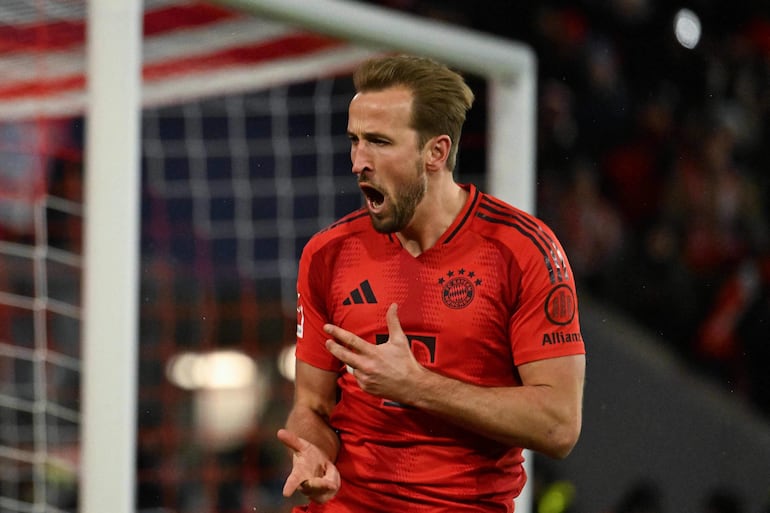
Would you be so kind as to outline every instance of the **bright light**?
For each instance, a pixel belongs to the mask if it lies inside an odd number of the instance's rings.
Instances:
[[[677,41],[686,48],[691,49],[695,48],[699,42],[702,32],[700,19],[694,12],[688,9],[681,9],[676,14],[674,20],[674,30]]]
[[[255,383],[258,371],[256,362],[245,354],[235,351],[215,351],[207,354],[183,353],[171,359],[167,366],[166,373],[169,380],[174,384],[186,390],[209,389],[236,389],[250,386]]]
[[[190,391],[193,404],[195,431],[202,445],[208,450],[221,451],[243,444],[249,434],[258,424],[270,395],[270,379],[269,372],[259,371],[257,362],[246,354],[233,350],[222,350],[203,353],[186,352],[171,358],[166,368],[166,375],[170,382],[179,387]]]
[[[296,345],[293,344],[280,351],[277,360],[277,368],[282,377],[292,382],[295,380],[295,353]]]

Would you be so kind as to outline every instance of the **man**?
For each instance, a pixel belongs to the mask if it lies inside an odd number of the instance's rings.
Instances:
[[[558,241],[544,223],[470,186],[455,183],[453,173],[461,129],[474,95],[459,75],[432,60],[408,56],[388,56],[364,62],[353,77],[357,92],[350,104],[348,126],[352,166],[367,205],[316,235],[305,248],[299,267],[296,383],[294,405],[278,438],[292,451],[293,467],[283,489],[286,497],[301,491],[311,502],[297,511],[326,512],[509,512],[526,479],[522,466],[522,447],[558,458],[568,455],[580,433],[585,361],[572,273]]]

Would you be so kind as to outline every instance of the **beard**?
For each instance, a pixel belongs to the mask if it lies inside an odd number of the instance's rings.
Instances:
[[[390,196],[390,203],[384,211],[378,214],[370,214],[370,219],[375,230],[380,233],[393,233],[401,231],[407,227],[413,217],[417,207],[424,197],[427,187],[422,158],[416,164],[416,175],[412,179],[398,185],[396,193]]]

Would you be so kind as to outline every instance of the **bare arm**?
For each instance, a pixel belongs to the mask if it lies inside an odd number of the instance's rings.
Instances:
[[[523,386],[509,387],[480,387],[449,378],[428,370],[416,361],[400,326],[394,304],[386,313],[390,337],[388,343],[375,346],[336,326],[327,325],[326,330],[335,340],[327,340],[327,348],[338,358],[355,369],[354,375],[362,388],[370,393],[419,408],[485,436],[509,445],[528,448],[556,458],[566,457],[577,442],[581,426],[585,357],[581,355],[543,360],[522,365],[518,369]]]
[[[519,366],[523,386],[490,388],[472,385],[448,378],[429,371],[420,374],[412,388],[412,392],[400,400],[488,437],[510,445],[532,449],[555,458],[565,458],[575,445],[580,434],[582,419],[582,397],[585,362],[584,355],[543,360]]]
[[[339,448],[339,440],[337,435],[328,423],[329,416],[336,401],[336,373],[319,369],[298,360],[296,367],[294,404],[287,419],[286,428],[278,431],[277,437],[292,453],[292,470],[285,483],[283,491],[284,496],[290,496],[298,489],[311,500],[318,502],[326,502],[335,495],[341,483],[339,474],[334,464]]]
[[[335,461],[339,446],[339,440],[337,435],[328,423],[329,416],[336,402],[337,384],[337,373],[319,369],[301,361],[297,361],[295,377],[295,392],[294,403],[286,422],[286,429],[305,439],[323,451],[331,461]]]

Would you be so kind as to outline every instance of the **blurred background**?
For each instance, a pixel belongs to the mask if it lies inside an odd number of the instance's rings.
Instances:
[[[559,235],[578,278],[588,369],[583,437],[571,457],[558,463],[535,455],[532,482],[537,513],[770,513],[770,62],[770,3],[757,0],[665,2],[650,0],[502,1],[380,0],[367,3],[529,44],[537,56],[537,212]],[[142,115],[142,194],[137,465],[137,508],[144,512],[282,513],[291,508],[280,492],[290,463],[273,435],[283,422],[292,398],[292,355],[295,326],[293,280],[302,246],[314,232],[361,204],[349,168],[346,111],[352,90],[348,69],[367,52],[352,52],[289,81],[267,80],[262,87],[226,87],[215,95],[184,95],[146,107]],[[36,80],[61,63],[50,56],[83,42],[83,1],[12,0],[0,7],[0,62],[13,81],[0,89],[5,114],[0,123],[0,512],[75,511],[77,503],[82,246],[84,118],[78,111],[20,115],[30,91],[50,97],[73,86],[66,79]],[[303,48],[345,52],[347,47],[327,38],[286,33],[213,3],[147,1],[145,35],[170,34],[170,42],[147,44],[157,55],[188,44],[217,44],[210,27],[205,38],[193,30],[213,20],[227,24],[223,32],[260,34],[260,48],[250,39],[216,57],[249,63]],[[485,186],[486,86],[482,78],[467,76],[478,96],[461,141],[458,180]],[[193,66],[214,74],[221,62],[208,56]],[[160,63],[152,73],[170,73]]]

